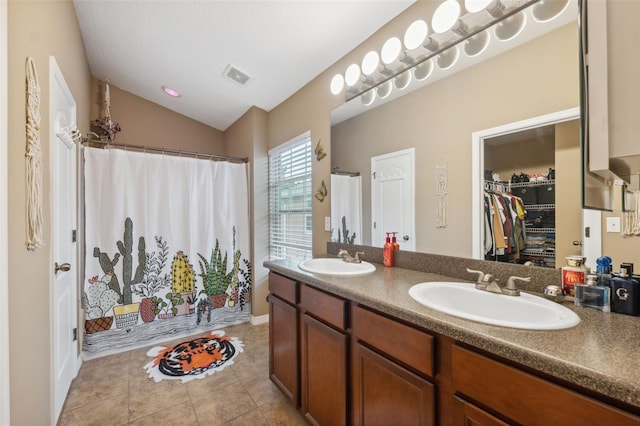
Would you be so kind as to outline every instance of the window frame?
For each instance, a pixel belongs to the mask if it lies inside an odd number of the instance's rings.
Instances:
[[[312,257],[312,234],[309,230],[309,224],[313,222],[312,156],[311,135],[308,131],[268,151],[269,222],[269,256],[270,260],[285,259],[300,259]]]

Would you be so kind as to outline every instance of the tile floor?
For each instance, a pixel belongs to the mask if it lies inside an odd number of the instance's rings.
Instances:
[[[60,417],[59,425],[228,425],[305,425],[303,418],[282,395],[268,378],[268,324],[254,325],[247,323],[223,328],[227,335],[238,337],[244,344],[244,352],[238,355],[234,364],[203,379],[196,379],[184,384],[177,380],[164,380],[158,383],[148,377],[143,367],[151,358],[146,355],[148,348],[137,349],[84,362],[78,375],[72,384],[64,409]],[[175,344],[190,338],[184,338],[161,345]]]

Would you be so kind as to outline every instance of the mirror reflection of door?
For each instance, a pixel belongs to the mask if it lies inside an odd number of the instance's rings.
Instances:
[[[371,157],[371,176],[372,246],[381,247],[385,244],[386,232],[397,232],[397,239],[401,250],[415,251],[415,176],[414,166],[415,150],[412,148],[377,156]]]
[[[486,197],[493,201],[504,193],[507,206],[512,195],[517,196],[523,207],[523,217],[520,224],[524,229],[520,242],[510,227],[504,234],[505,246],[500,250],[496,249],[497,243],[485,253],[485,259],[519,263],[531,262],[535,265],[554,268],[564,266],[564,257],[582,253],[582,229],[582,212],[580,208],[580,163],[577,155],[580,151],[580,138],[579,119],[544,125],[484,139],[484,161]],[[497,188],[492,184],[497,181],[507,183]],[[514,218],[513,229],[518,220]],[[512,238],[508,240],[510,231]]]

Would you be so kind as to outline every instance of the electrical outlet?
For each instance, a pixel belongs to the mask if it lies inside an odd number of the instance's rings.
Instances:
[[[621,222],[620,217],[607,217],[606,220],[606,232],[611,233],[620,233],[621,229]]]
[[[324,225],[325,231],[331,231],[331,217],[325,217],[325,223]]]

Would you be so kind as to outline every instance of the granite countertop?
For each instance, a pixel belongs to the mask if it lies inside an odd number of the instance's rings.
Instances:
[[[388,268],[376,263],[376,272],[360,277],[344,277],[317,275],[300,270],[297,266],[298,261],[265,261],[264,266],[271,270],[409,322],[534,369],[567,382],[572,383],[631,405],[640,409],[640,356],[638,349],[640,342],[640,318],[613,313],[606,313],[593,309],[576,307],[571,304],[563,304],[580,315],[581,323],[575,327],[563,330],[539,331],[523,330],[489,325],[451,316],[426,307],[413,300],[407,292],[413,284],[429,281],[462,281],[447,276],[394,267]]]

